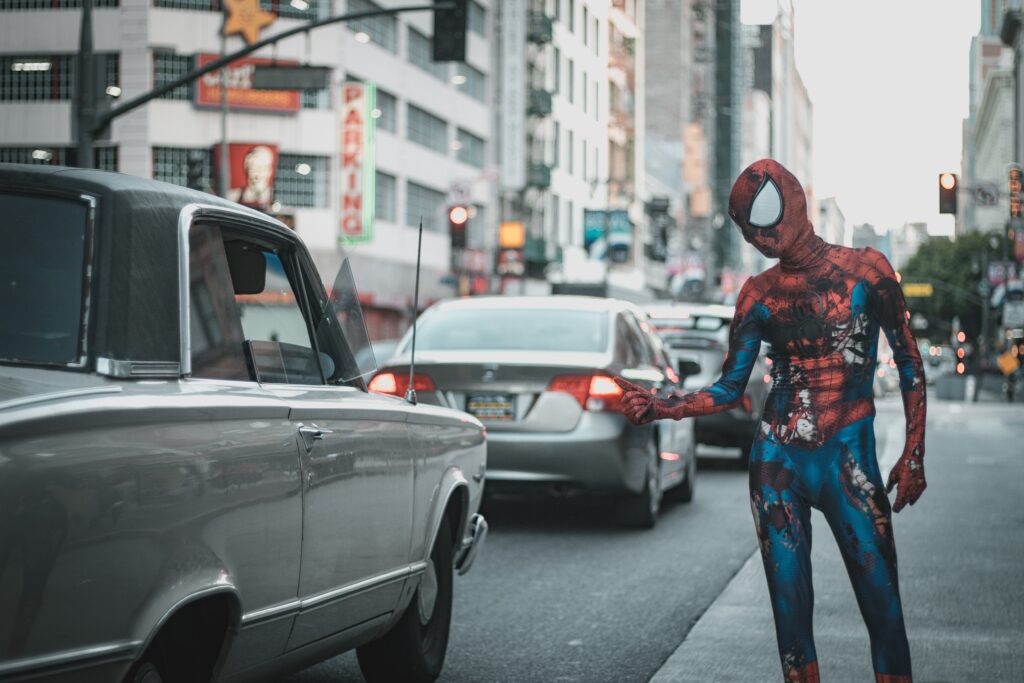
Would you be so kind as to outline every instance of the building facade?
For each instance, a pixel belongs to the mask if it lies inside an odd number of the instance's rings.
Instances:
[[[453,200],[470,206],[469,246],[485,254],[472,262],[486,262],[497,235],[497,194],[492,107],[494,82],[494,2],[471,0],[466,63],[434,63],[431,58],[432,15],[424,12],[378,17],[325,27],[261,50],[228,70],[228,114],[221,120],[218,78],[212,75],[177,89],[114,121],[96,156],[99,167],[180,184],[198,181],[199,186],[216,190],[215,160],[221,143],[264,147],[273,151],[273,203],[266,209],[291,223],[309,246],[326,281],[339,264],[343,130],[341,98],[346,82],[370,82],[376,86],[375,133],[364,153],[376,166],[363,198],[375,208],[372,228],[358,240],[340,239],[352,259],[374,338],[394,336],[404,331],[413,292],[417,226],[421,217],[425,228],[421,301],[455,295],[446,211]],[[0,0],[0,161],[73,164],[72,99],[80,12],[75,1]],[[187,73],[199,63],[244,46],[240,36],[220,37],[224,19],[219,0],[99,0],[94,15],[94,40],[103,75],[101,96],[116,105]],[[279,18],[260,32],[261,39],[314,18],[404,4],[394,0],[292,0],[290,4],[263,0],[263,9],[275,11]],[[328,87],[300,92],[253,90],[252,65],[260,60],[331,67]]]

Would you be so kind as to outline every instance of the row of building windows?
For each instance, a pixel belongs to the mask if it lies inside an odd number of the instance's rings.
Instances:
[[[278,158],[274,182],[274,199],[285,208],[326,208],[329,204],[329,157],[321,156],[281,153]],[[190,160],[194,158],[201,168],[200,188],[210,192],[214,186],[214,150],[207,148],[153,147],[153,179],[183,186],[187,185],[187,172]],[[425,230],[439,232],[448,229],[443,220],[443,213],[448,200],[445,192],[408,180],[405,185],[405,200],[404,223],[411,227],[418,227],[421,217]],[[375,175],[375,219],[394,223],[398,221],[397,176],[378,170]],[[31,147],[24,154],[17,148],[0,148],[0,161],[22,162],[31,157]],[[472,212],[477,223],[484,221],[482,206],[474,206]],[[100,148],[113,150],[116,165],[116,148]],[[59,163],[38,160],[32,163]]]
[[[398,54],[398,19],[393,16],[376,16],[347,22],[348,28],[358,36],[363,35],[370,41],[393,53]],[[432,58],[432,38],[409,26],[406,35],[406,57],[409,62],[440,80],[447,81],[449,74],[448,63],[434,62]],[[462,92],[482,102],[486,99],[486,75],[471,65],[459,62],[456,66],[456,72],[451,82],[460,88]],[[483,36],[486,30],[486,12],[480,4],[470,1],[468,15],[469,30]],[[379,6],[369,0],[348,0],[348,12],[376,11]]]
[[[283,206],[291,208],[326,208],[329,204],[329,157],[313,155],[282,153],[278,157],[274,181],[274,199]],[[153,147],[153,179],[184,186],[189,182],[187,173],[190,159],[195,159],[200,165],[200,189],[209,191],[216,186],[213,171],[214,150],[208,148]]]
[[[582,19],[580,23],[582,34],[582,39],[584,46],[591,46],[595,54],[600,54],[600,20],[594,16],[591,22],[590,13],[587,6],[582,3]],[[576,33],[577,22],[576,0],[554,0],[555,21],[563,21],[563,3],[565,3],[564,16],[568,30],[572,33]]]
[[[76,78],[76,58],[72,55],[46,55],[24,56],[2,55],[0,59],[0,101],[12,102],[23,101],[66,101],[73,98]],[[119,61],[117,53],[96,54],[103,83],[97,85],[98,94],[102,94],[109,87],[119,85]]]
[[[16,163],[27,164],[72,166],[76,165],[77,151],[74,147],[9,146],[0,148],[0,163]],[[99,146],[94,149],[94,159],[96,168],[109,171],[118,171],[118,148],[114,146]]]
[[[19,10],[41,10],[64,9],[77,9],[82,7],[82,0],[0,0],[0,11]],[[93,0],[93,8],[107,8],[119,6],[119,0]]]
[[[585,181],[598,178],[599,158],[599,150],[596,146],[592,148],[592,153],[588,153],[588,148],[585,141],[581,141],[579,145],[582,161],[581,165]],[[553,130],[551,152],[551,165],[556,168],[560,166],[562,159],[562,128],[560,123],[556,121],[553,125]],[[575,162],[577,148],[574,130],[567,130],[566,140],[565,169],[570,176],[576,172]]]
[[[422,218],[424,230],[444,233],[448,228],[444,218],[448,202],[448,198],[446,193],[409,180],[405,183],[406,197],[404,216],[404,225],[416,228]],[[398,222],[398,197],[397,193],[398,181],[395,175],[377,170],[375,181],[375,219],[391,222]],[[470,207],[470,217],[473,225],[486,226],[486,216],[484,206],[476,204]]]
[[[259,7],[264,10],[274,12],[281,18],[304,20],[311,20],[321,18],[325,18],[329,15],[331,2],[324,0],[294,0],[290,2],[283,0],[259,0]],[[222,11],[224,3],[219,0],[154,0],[154,6],[159,8],[201,11]]]
[[[566,86],[563,91],[562,82],[562,63],[561,52],[556,46],[552,53],[554,95],[564,92],[569,103],[575,103],[577,89],[575,63],[571,58],[566,58]],[[582,71],[579,85],[581,110],[586,113],[590,110],[595,120],[599,119],[599,85],[597,80],[588,83],[588,77],[586,71]]]
[[[379,15],[354,20],[347,22],[347,27],[355,33],[364,33],[370,41],[393,53],[398,53],[398,18],[394,15]],[[474,0],[470,0],[468,7],[467,26],[469,31],[483,37],[486,33],[486,11],[483,6]],[[347,13],[370,12],[380,10],[381,6],[369,0],[347,0]]]
[[[281,18],[308,20],[327,17],[330,9],[330,2],[323,0],[259,0],[259,4],[262,9],[274,12]],[[81,8],[83,0],[0,0],[0,11],[11,10],[44,10]],[[222,11],[223,3],[219,0],[153,0],[154,7],[200,11]],[[93,0],[93,8],[119,7],[119,0]]]

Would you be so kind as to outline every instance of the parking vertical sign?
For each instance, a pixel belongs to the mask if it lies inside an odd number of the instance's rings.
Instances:
[[[1024,214],[1024,208],[1021,203],[1022,199],[1022,167],[1018,164],[1010,164],[1008,167],[1008,185],[1009,207],[1010,218],[1014,219],[1019,218]]]
[[[375,87],[371,82],[345,83],[342,88],[340,169],[340,220],[339,245],[368,242],[372,239],[375,195],[374,131]]]

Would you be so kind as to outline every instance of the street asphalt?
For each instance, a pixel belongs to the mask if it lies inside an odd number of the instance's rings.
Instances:
[[[670,505],[653,532],[620,529],[606,505],[582,501],[501,501],[487,512],[492,532],[473,571],[457,580],[453,627],[442,681],[621,681],[762,683],[781,680],[770,608],[747,499],[746,473],[719,462],[701,469],[694,503]],[[926,466],[929,488],[919,503],[895,516],[902,592],[917,682],[1024,682],[1024,504],[1024,407],[993,404],[932,401],[929,406]],[[872,681],[868,639],[831,534],[820,513],[814,512],[815,632],[823,681],[838,683]],[[887,472],[902,448],[903,415],[898,397],[879,401],[876,429],[883,472]],[[354,682],[362,680],[353,652],[288,677],[289,683]]]
[[[1024,406],[930,401],[926,453],[927,490],[917,504],[894,516],[902,594],[916,681],[927,683],[1019,683],[1024,680],[1024,508],[1020,505],[1024,474]],[[771,614],[760,556],[754,554],[653,679],[654,683],[755,682],[781,680]],[[822,680],[833,683],[873,681],[868,638],[842,563],[824,518],[815,511],[812,559],[815,590],[815,633]],[[876,423],[882,469],[886,473],[902,447],[902,423],[899,402],[881,402]]]

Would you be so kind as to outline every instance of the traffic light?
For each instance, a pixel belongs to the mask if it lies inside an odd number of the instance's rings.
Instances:
[[[434,10],[434,22],[432,42],[432,57],[435,62],[457,61],[464,62],[466,51],[466,38],[468,22],[468,0],[453,0],[454,8]]]
[[[464,249],[467,243],[466,236],[469,218],[469,211],[467,206],[460,204],[449,206],[448,213],[449,226],[451,245],[452,248]]]
[[[939,175],[939,213],[946,214],[957,214],[958,175],[946,172]]]

